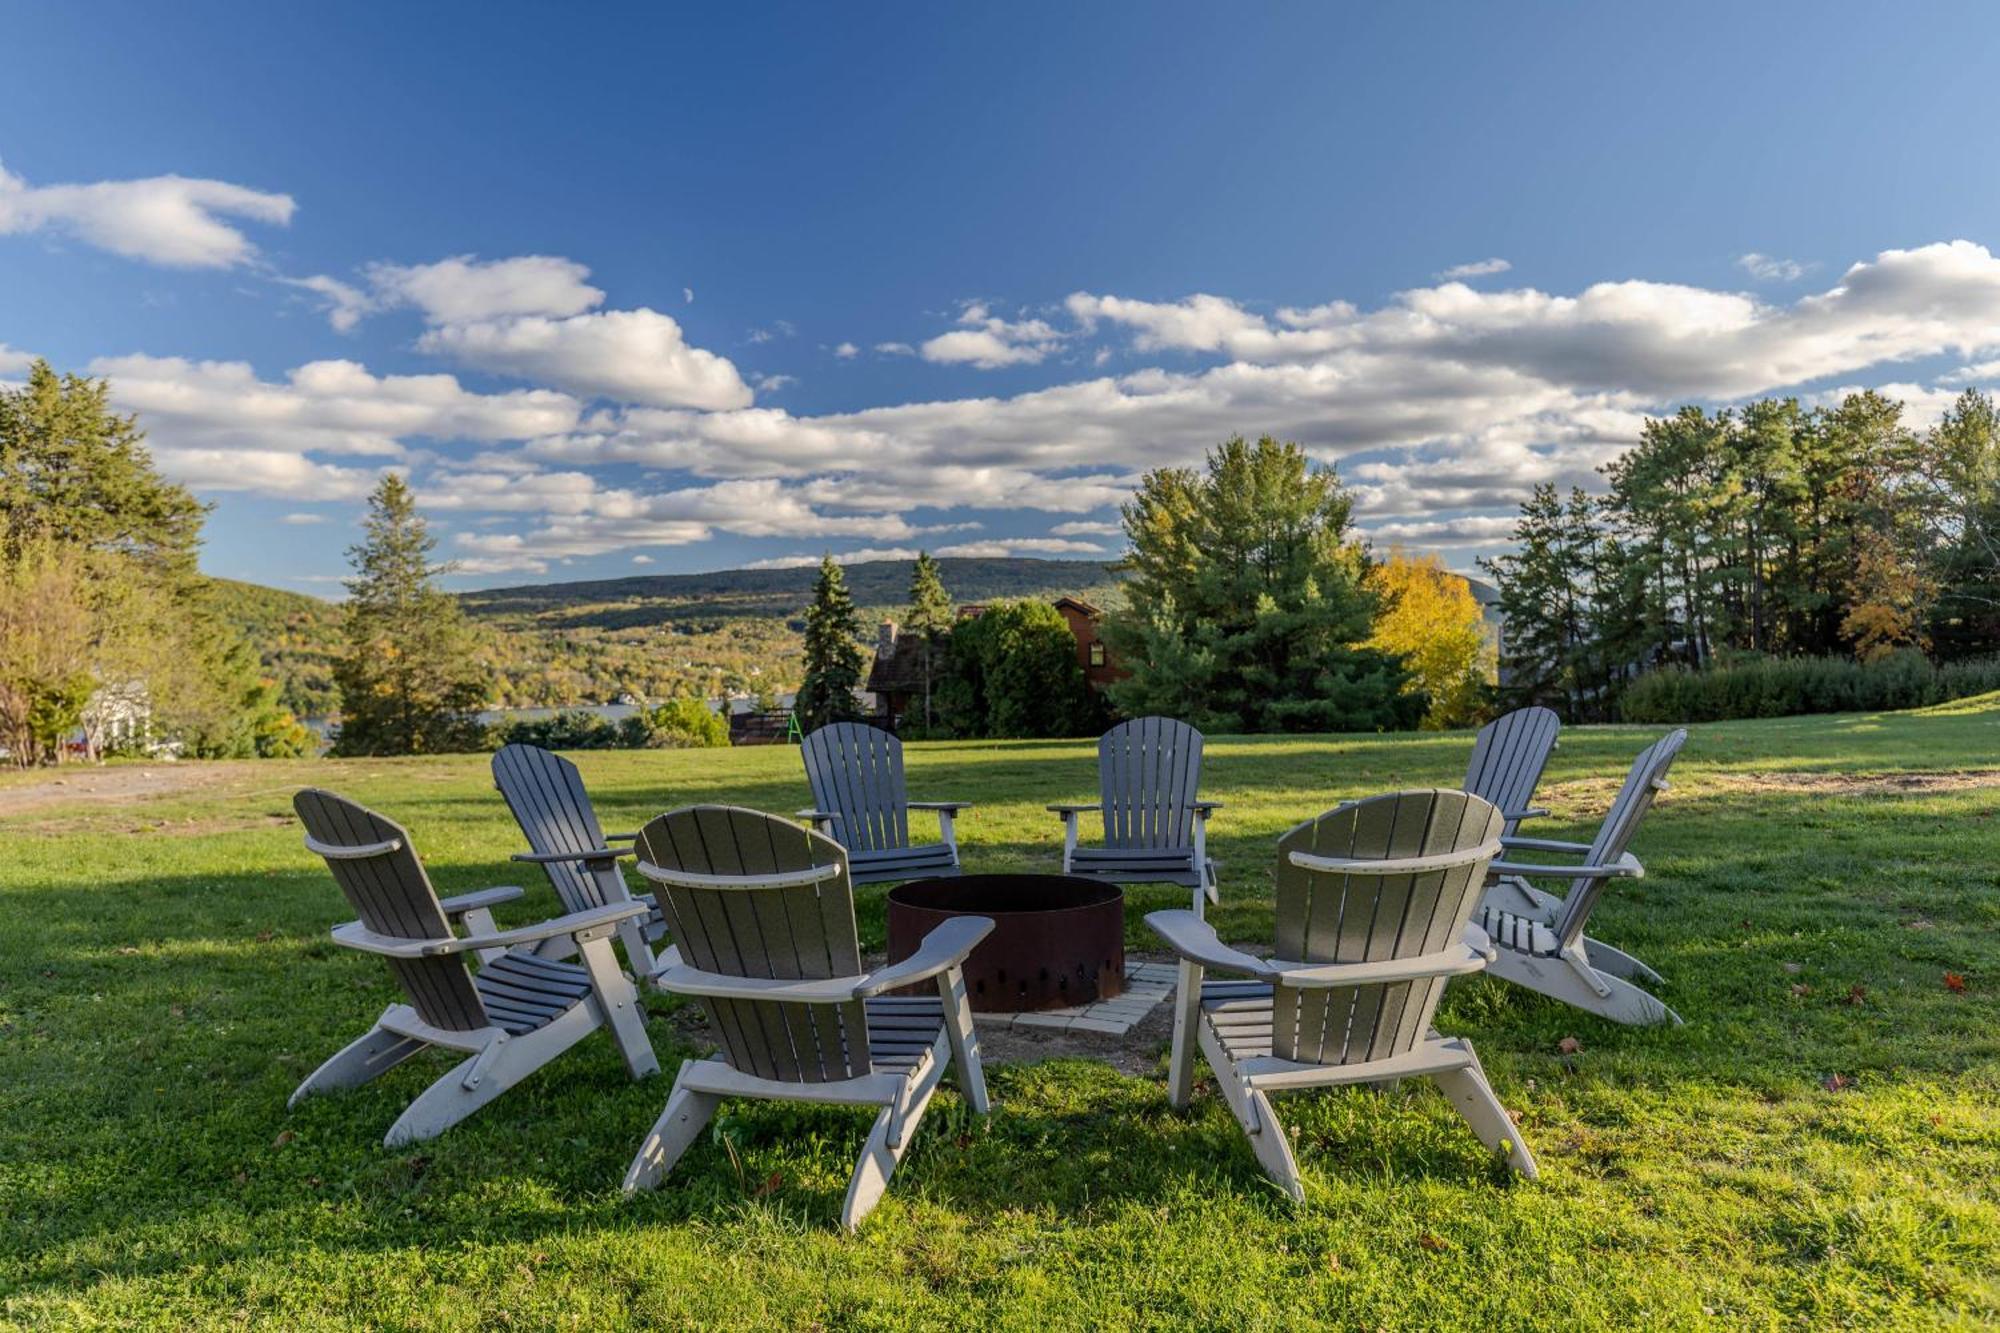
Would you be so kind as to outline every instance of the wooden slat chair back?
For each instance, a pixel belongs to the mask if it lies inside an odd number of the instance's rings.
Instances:
[[[631,834],[605,834],[576,765],[561,756],[537,746],[515,743],[500,748],[490,764],[494,782],[529,843],[532,852],[513,859],[538,864],[568,913],[634,901],[618,865],[618,858],[631,855]],[[643,980],[655,970],[654,944],[665,926],[656,913],[622,922],[619,933],[630,966]],[[559,937],[546,943],[542,951],[548,956],[567,956],[568,940]]]
[[[845,852],[835,841],[774,816],[741,807],[694,806],[656,817],[641,830],[637,844],[642,863],[686,874],[741,880],[824,867],[839,867],[836,875],[798,886],[762,887],[725,883],[710,887],[660,883],[656,895],[684,961],[703,971],[759,980],[816,980],[863,975]],[[704,996],[702,1002],[731,1066],[767,1080],[809,1083],[853,1078],[871,1072],[867,1017],[860,999],[836,1005]]]
[[[1177,719],[1149,716],[1125,721],[1107,731],[1099,740],[1099,801],[1085,804],[1059,803],[1046,807],[1064,820],[1063,873],[1122,883],[1174,883],[1193,888],[1196,913],[1218,898],[1216,867],[1206,852],[1206,820],[1219,805],[1199,798],[1204,742],[1201,732]],[[1080,845],[1079,816],[1094,811],[1102,814],[1103,846]]]
[[[1461,791],[1415,789],[1341,806],[1290,830],[1279,842],[1276,881],[1276,957],[1265,959],[1222,943],[1211,924],[1192,911],[1154,912],[1145,921],[1179,957],[1168,1087],[1169,1102],[1183,1107],[1193,1095],[1196,1049],[1216,1073],[1216,1085],[1267,1174],[1295,1200],[1306,1195],[1291,1144],[1270,1100],[1275,1093],[1424,1076],[1434,1080],[1479,1139],[1532,1179],[1535,1161],[1488,1081],[1468,1040],[1440,1036],[1430,1024],[1447,980],[1487,967],[1495,953],[1485,931],[1469,921],[1490,861],[1501,849],[1502,812],[1484,799]],[[1242,977],[1208,980],[1210,970]]]
[[[1558,743],[1561,719],[1550,709],[1537,706],[1512,711],[1482,727],[1478,733],[1462,789],[1493,803],[1502,811],[1508,836],[1514,832],[1523,817],[1544,813],[1532,807],[1535,790]]]
[[[838,840],[851,854],[898,849],[910,846],[907,793],[901,741],[892,734],[864,723],[840,722],[819,727],[803,739],[802,751],[809,785],[818,809],[839,814]]]
[[[1624,857],[1644,818],[1667,783],[1667,775],[1689,736],[1685,729],[1676,729],[1641,753],[1633,762],[1619,793],[1591,845],[1586,864],[1601,866],[1614,865]],[[1562,946],[1574,946],[1582,937],[1589,918],[1611,877],[1601,876],[1574,880],[1553,928]]]
[[[1679,1015],[1636,982],[1660,983],[1660,975],[1639,959],[1587,935],[1590,918],[1609,885],[1617,879],[1640,877],[1645,871],[1630,849],[1639,827],[1667,782],[1667,774],[1687,739],[1687,732],[1677,728],[1636,757],[1615,800],[1590,845],[1542,838],[1507,837],[1505,858],[1490,866],[1497,881],[1488,888],[1477,918],[1499,949],[1490,973],[1615,1021],[1630,1024],[1679,1023]],[[1536,886],[1534,880],[1568,885],[1561,897]],[[1579,861],[1559,861],[1549,855],[1583,858]]]
[[[330,791],[308,788],[296,794],[294,805],[315,851],[326,857],[330,872],[362,924],[377,934],[414,942],[452,939],[454,932],[403,827]],[[386,958],[410,1004],[427,1024],[449,1031],[471,1031],[489,1026],[489,1018],[462,956]]]
[[[988,918],[958,916],[933,928],[910,957],[865,973],[856,932],[848,855],[839,842],[771,815],[730,806],[695,806],[655,817],[638,835],[639,872],[654,884],[676,941],[656,979],[670,993],[699,997],[722,1044],[721,1057],[685,1061],[666,1104],[626,1173],[626,1191],[657,1187],[708,1123],[722,1099],[732,1097],[879,1106],[880,1110],[852,1175],[840,1219],[851,1230],[878,1204],[947,1068],[953,1067],[973,1113],[989,1110],[962,965],[993,924]],[[931,981],[936,997],[908,996],[908,986]]]
[[[1178,719],[1150,716],[1125,721],[1102,735],[1098,748],[1105,845],[1117,848],[1175,849],[1191,847],[1194,818],[1193,804],[1198,798],[1204,739],[1199,731]]]
[[[502,932],[492,918],[491,907],[522,897],[519,887],[504,886],[439,900],[402,826],[331,792],[311,788],[296,794],[293,805],[306,829],[306,848],[323,858],[358,919],[333,929],[334,942],[383,957],[397,977],[409,1003],[388,1006],[368,1031],[329,1058],[301,1083],[290,1101],[364,1084],[429,1048],[455,1051],[469,1057],[419,1095],[392,1125],[384,1141],[390,1146],[431,1138],[468,1116],[599,1028],[609,1029],[633,1078],[658,1071],[634,986],[618,967],[609,937],[647,909],[635,902],[608,904]],[[537,951],[550,940],[561,939],[580,962],[570,963]],[[467,953],[481,960],[476,974],[467,967]]]
[[[491,766],[496,786],[510,808],[534,852],[575,854],[606,847],[605,838],[576,766],[560,756],[537,746],[510,743],[495,753]],[[599,874],[588,870],[582,861],[548,861],[541,865],[566,911],[575,912],[602,906],[612,900]]]
[[[1462,792],[1419,789],[1339,807],[1290,830],[1280,841],[1276,879],[1277,957],[1311,963],[1363,963],[1434,955],[1459,938],[1480,896],[1487,858],[1464,854],[1496,845],[1504,822],[1495,805]],[[1320,1064],[1349,1064],[1389,1059],[1410,1051],[1429,1032],[1432,1015],[1449,977],[1437,976],[1375,985],[1298,988],[1279,982],[1274,989],[1272,1054],[1280,1058]],[[1293,862],[1292,853],[1364,861],[1437,857],[1441,868],[1388,875],[1320,871]]]

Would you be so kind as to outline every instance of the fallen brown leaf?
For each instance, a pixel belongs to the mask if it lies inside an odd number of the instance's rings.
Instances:
[[[1865,1003],[1867,992],[1865,987],[1859,983],[1855,983],[1851,987],[1844,1000],[1847,1005],[1858,1007]]]
[[[1442,1251],[1447,1248],[1446,1242],[1441,1238],[1430,1232],[1420,1233],[1419,1240],[1420,1246],[1428,1251],[1437,1252]]]
[[[1828,1092],[1839,1092],[1852,1085],[1853,1080],[1836,1072],[1822,1080],[1822,1085]]]
[[[283,1130],[274,1139],[271,1146],[275,1148],[280,1148],[294,1141],[296,1136],[292,1130]]]
[[[781,1186],[783,1182],[782,1172],[774,1170],[753,1194],[753,1198],[765,1198],[776,1192]]]
[[[1813,993],[1813,987],[1805,983],[1795,983],[1790,988],[1790,993],[1795,997],[1805,997]]]
[[[1962,993],[1966,991],[1968,985],[1962,975],[1954,972],[1946,972],[1943,977],[1943,982],[1948,991],[1955,993]]]
[[[1577,1053],[1582,1049],[1580,1041],[1573,1036],[1566,1036],[1557,1043],[1557,1049],[1561,1054],[1570,1055]]]

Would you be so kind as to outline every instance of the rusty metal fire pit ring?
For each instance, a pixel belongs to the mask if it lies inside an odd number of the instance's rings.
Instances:
[[[889,961],[910,957],[926,933],[949,918],[971,915],[991,917],[996,927],[969,956],[963,971],[971,1007],[978,1012],[1024,1012],[1081,1005],[1116,997],[1125,987],[1123,892],[1115,885],[1066,875],[994,874],[911,881],[895,888],[888,894]],[[907,993],[933,993],[928,983]]]

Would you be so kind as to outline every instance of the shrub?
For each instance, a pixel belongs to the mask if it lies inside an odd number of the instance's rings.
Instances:
[[[709,708],[705,700],[689,697],[680,697],[628,719],[619,728],[623,743],[633,748],[701,748],[726,747],[729,743],[729,727],[726,718]]]
[[[1620,707],[1626,721],[1647,724],[1695,722],[1855,711],[1870,712],[1914,708],[2000,689],[2000,658],[1976,659],[1935,667],[1917,651],[1904,649],[1866,663],[1830,657],[1751,660],[1701,671],[1678,667],[1659,669],[1636,678],[1624,691]]]
[[[581,710],[568,710],[546,717],[518,721],[501,728],[498,738],[501,744],[527,744],[550,750],[606,749],[623,747],[619,727],[589,712]]]

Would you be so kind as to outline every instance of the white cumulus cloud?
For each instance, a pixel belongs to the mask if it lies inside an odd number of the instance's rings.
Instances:
[[[1441,281],[1455,281],[1504,273],[1511,270],[1512,264],[1504,258],[1495,257],[1484,260],[1460,264],[1445,269],[1434,276]]]
[[[649,308],[574,315],[567,318],[527,317],[442,325],[429,330],[419,339],[418,348],[474,368],[544,382],[580,395],[662,407],[687,407],[714,410],[747,407],[753,394],[730,360],[687,343],[677,320]]]
[[[89,245],[131,259],[172,267],[225,268],[246,264],[258,254],[255,246],[230,218],[285,226],[295,213],[296,202],[287,194],[262,191],[224,181],[170,175],[131,180],[34,186],[0,165],[0,235],[48,232],[70,235]]]

